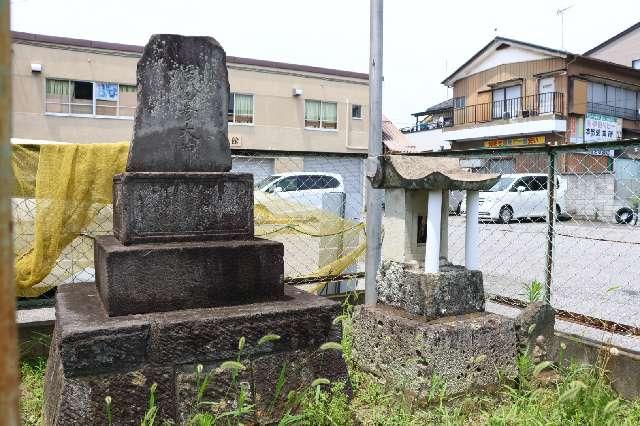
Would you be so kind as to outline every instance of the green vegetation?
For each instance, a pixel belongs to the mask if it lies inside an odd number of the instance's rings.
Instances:
[[[618,425],[640,425],[640,400],[633,402],[620,398],[610,386],[603,367],[616,351],[603,351],[596,366],[586,366],[573,363],[562,366],[553,366],[549,361],[535,365],[528,356],[518,358],[518,375],[515,381],[507,383],[495,394],[476,393],[445,399],[446,384],[434,377],[430,390],[424,400],[420,401],[366,373],[357,370],[351,362],[351,318],[352,308],[347,302],[344,314],[335,320],[343,324],[342,344],[330,343],[322,345],[322,350],[342,350],[350,370],[350,384],[317,378],[305,389],[283,395],[282,391],[287,372],[287,364],[283,365],[269,409],[259,414],[261,419],[268,419],[275,411],[276,401],[285,401],[284,412],[274,423],[280,425],[348,425],[360,423],[370,425]],[[253,370],[252,362],[241,359],[245,341],[239,338],[237,359],[221,364],[215,371],[205,372],[200,364],[196,369],[196,376],[194,409],[186,425],[197,426],[255,424],[257,414],[250,400],[250,392],[238,379],[240,372]],[[42,387],[45,359],[39,359],[22,363],[22,420],[25,425],[42,424]],[[205,392],[212,374],[230,374],[230,384],[226,394],[232,400],[223,406],[206,401]],[[158,425],[155,384],[149,388],[149,408],[140,425],[148,426]],[[259,340],[260,345],[279,339],[278,335],[268,335]],[[111,412],[110,397],[105,398],[105,409],[108,419]]]
[[[43,389],[44,373],[46,365],[46,358],[36,358],[23,361],[20,367],[21,389],[20,407],[21,423],[26,426],[30,426],[41,425],[43,421],[42,413],[43,403]]]

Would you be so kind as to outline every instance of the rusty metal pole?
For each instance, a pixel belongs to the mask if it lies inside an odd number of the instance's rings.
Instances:
[[[13,184],[12,168],[10,163],[11,107],[11,37],[9,21],[10,17],[10,0],[0,0],[0,419],[0,423],[9,426],[15,426],[19,425],[18,404],[19,393],[18,388],[17,335],[15,320],[15,289],[13,273],[13,267],[14,257],[11,232],[12,226],[11,206],[9,197]]]

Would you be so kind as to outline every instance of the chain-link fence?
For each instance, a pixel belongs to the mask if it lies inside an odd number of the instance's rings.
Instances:
[[[342,292],[356,288],[358,278],[364,277],[364,176],[363,155],[242,151],[233,156],[233,171],[252,173],[255,181],[256,236],[281,241],[285,248],[285,282],[302,285],[306,283],[318,292]],[[94,281],[95,273],[93,263],[93,236],[112,234],[112,207],[107,205],[100,208],[91,224],[63,250],[50,272],[38,285],[47,287],[67,283]],[[15,248],[17,257],[33,248],[38,225],[36,214],[45,214],[40,201],[30,197],[17,197],[12,199],[15,230]]]
[[[501,173],[501,178],[491,190],[480,193],[479,215],[480,219],[479,253],[480,267],[484,275],[485,291],[494,299],[516,305],[544,297],[545,284],[550,285],[550,302],[560,313],[560,318],[605,330],[640,337],[640,227],[638,223],[638,206],[640,202],[640,140],[614,143],[531,147],[449,153],[460,158],[462,165],[475,172]],[[451,193],[450,208],[453,214],[449,218],[449,261],[464,265],[465,205],[464,193]],[[547,221],[551,213],[553,221]]]

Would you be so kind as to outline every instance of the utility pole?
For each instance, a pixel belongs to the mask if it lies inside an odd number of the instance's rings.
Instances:
[[[370,52],[369,75],[369,134],[367,168],[380,168],[379,158],[382,154],[382,106],[383,52],[383,0],[370,0]],[[366,206],[366,238],[367,246],[365,266],[365,304],[374,305],[377,299],[376,276],[381,257],[381,249],[382,207],[384,190],[372,188],[371,182],[367,179]]]
[[[18,376],[17,353],[17,334],[15,322],[15,289],[13,271],[14,258],[11,229],[11,205],[9,197],[14,186],[10,160],[11,108],[11,37],[9,21],[10,17],[10,0],[0,0],[0,420],[3,425],[14,426],[19,425],[18,408]]]

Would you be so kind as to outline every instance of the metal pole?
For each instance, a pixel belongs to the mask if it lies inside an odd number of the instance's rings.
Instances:
[[[370,0],[370,53],[369,76],[369,131],[368,160],[369,164],[379,161],[378,157],[382,155],[382,84],[383,30],[383,0]],[[372,188],[371,182],[367,180],[366,219],[366,231],[367,247],[365,267],[365,304],[374,305],[377,299],[376,276],[381,257],[381,237],[382,207],[384,190]]]
[[[9,197],[13,187],[13,178],[10,160],[11,108],[11,45],[9,0],[0,0],[0,415],[2,419],[2,424],[12,426],[19,424],[18,409],[18,397],[17,334],[15,322],[15,289],[13,271],[14,256],[12,243],[11,226],[11,206]]]
[[[551,292],[553,265],[553,245],[555,218],[556,209],[555,208],[555,178],[555,151],[549,151],[549,162],[547,188],[548,194],[547,234],[547,242],[545,272],[544,295],[544,302],[549,305],[551,301]]]

